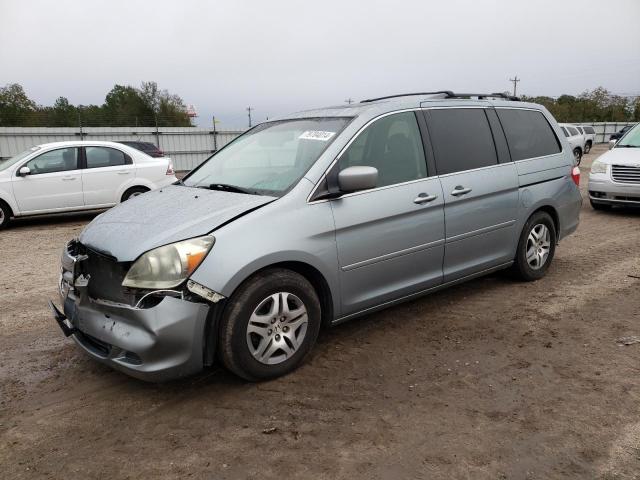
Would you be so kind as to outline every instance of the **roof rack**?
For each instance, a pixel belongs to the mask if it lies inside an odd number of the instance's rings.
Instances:
[[[363,100],[359,103],[368,103],[383,100],[408,96],[436,95],[441,94],[445,96],[442,98],[465,98],[476,97],[480,100],[487,98],[500,98],[513,101],[520,101],[519,97],[513,96],[503,93],[455,93],[449,90],[443,90],[441,91],[411,93],[399,94],[380,97]]]

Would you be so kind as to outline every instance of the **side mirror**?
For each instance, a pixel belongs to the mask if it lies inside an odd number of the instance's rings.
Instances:
[[[615,148],[614,147],[617,142],[617,140],[610,140],[609,143],[609,149]]]
[[[18,173],[20,177],[21,176],[24,177],[30,174],[30,170],[28,167],[24,166],[20,168]]]
[[[378,171],[376,168],[368,166],[352,166],[340,171],[338,175],[338,183],[340,191],[345,193],[352,192],[374,188],[377,186],[378,175]]]

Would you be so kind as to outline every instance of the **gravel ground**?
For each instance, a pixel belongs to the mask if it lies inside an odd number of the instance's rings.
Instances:
[[[0,235],[0,466],[0,478],[260,478],[367,479],[428,478],[519,479],[578,478],[640,478],[640,345],[618,346],[616,338],[640,334],[640,211],[594,212],[585,201],[578,231],[561,243],[546,279],[533,283],[517,283],[499,273],[325,331],[306,365],[287,377],[260,384],[246,383],[218,368],[195,377],[163,385],[144,384],[94,362],[63,337],[46,307],[47,298],[55,298],[59,251],[93,216],[89,214],[22,220]],[[604,149],[598,146],[583,162],[586,168]]]

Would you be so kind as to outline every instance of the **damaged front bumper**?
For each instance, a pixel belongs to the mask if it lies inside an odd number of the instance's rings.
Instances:
[[[148,308],[142,308],[105,300],[90,298],[88,286],[90,279],[79,273],[78,264],[86,259],[81,255],[73,255],[68,247],[63,251],[60,291],[63,303],[63,313],[51,304],[57,321],[66,336],[72,336],[76,343],[92,357],[112,367],[137,378],[149,381],[165,381],[192,374],[201,370],[204,365],[205,336],[207,331],[207,318],[211,307],[209,303],[170,296],[164,296],[159,302]]]

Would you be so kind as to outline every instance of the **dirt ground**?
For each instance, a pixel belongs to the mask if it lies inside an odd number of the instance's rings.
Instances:
[[[351,479],[460,478],[483,479],[640,478],[640,344],[619,347],[615,339],[640,333],[640,211],[595,212],[584,202],[579,230],[560,244],[547,278],[534,283],[517,283],[499,273],[325,331],[306,365],[287,377],[261,384],[249,384],[218,368],[189,379],[160,385],[142,383],[90,360],[60,333],[45,304],[56,297],[59,251],[93,216],[88,214],[18,221],[0,236],[0,478],[204,478],[208,479],[275,478]],[[600,146],[582,162],[585,167],[605,149]],[[583,168],[583,194],[588,169]]]

